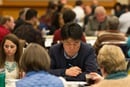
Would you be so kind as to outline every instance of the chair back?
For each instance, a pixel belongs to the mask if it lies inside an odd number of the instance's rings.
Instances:
[[[114,45],[119,46],[122,50],[126,58],[128,58],[128,54],[127,53],[129,48],[128,47],[126,43],[126,41],[106,41],[108,42],[103,42],[101,43],[101,47],[104,45]]]

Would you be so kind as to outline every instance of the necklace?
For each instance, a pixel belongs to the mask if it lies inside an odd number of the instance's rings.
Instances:
[[[5,68],[6,68],[8,72],[12,72],[16,67],[17,66],[16,62],[5,62]]]

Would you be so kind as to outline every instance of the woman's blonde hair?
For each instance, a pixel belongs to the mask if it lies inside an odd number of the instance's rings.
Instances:
[[[47,71],[50,67],[50,58],[48,54],[45,49],[41,46],[35,43],[30,43],[25,50],[20,60],[20,65],[22,70],[26,72],[35,71],[39,71],[43,70]]]
[[[100,50],[98,56],[97,57],[97,61],[100,67],[103,68],[104,68],[105,72],[108,74],[119,71],[125,71],[127,66],[126,63],[125,57],[120,47],[113,45],[104,45]]]

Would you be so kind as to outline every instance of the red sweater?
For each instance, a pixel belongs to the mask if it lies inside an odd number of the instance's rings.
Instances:
[[[9,29],[5,28],[4,26],[0,25],[0,44],[1,42],[4,37],[5,36],[10,33]]]

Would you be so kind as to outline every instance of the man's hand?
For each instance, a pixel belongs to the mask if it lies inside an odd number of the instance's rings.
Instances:
[[[76,77],[77,76],[81,73],[82,73],[81,69],[79,67],[75,66],[71,67],[67,69],[66,68],[65,75],[70,76]]]
[[[91,79],[95,81],[95,83],[97,83],[104,79],[102,76],[95,72],[92,72],[88,75],[90,75]]]

